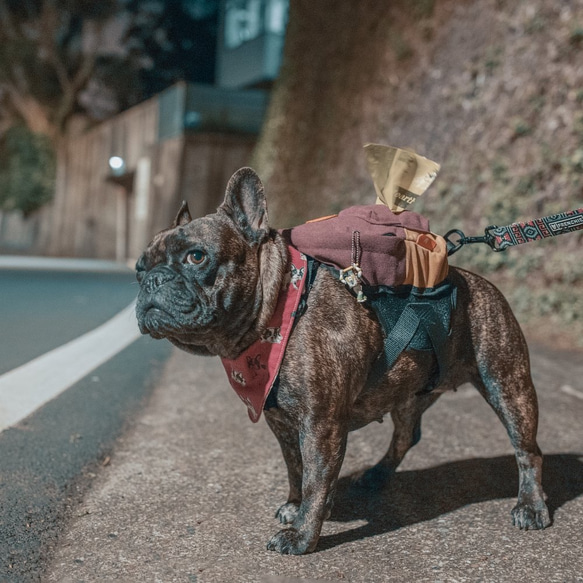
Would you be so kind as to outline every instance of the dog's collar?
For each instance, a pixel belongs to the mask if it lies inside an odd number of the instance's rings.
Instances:
[[[290,256],[289,271],[286,275],[274,312],[261,338],[248,347],[244,352],[235,359],[221,359],[231,385],[239,397],[247,406],[250,419],[255,423],[259,420],[267,397],[278,375],[290,334],[295,320],[307,277],[307,257],[293,247],[288,246]]]

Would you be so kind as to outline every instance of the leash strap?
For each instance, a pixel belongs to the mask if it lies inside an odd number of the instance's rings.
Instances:
[[[484,237],[466,237],[463,232],[457,229],[450,230],[444,237],[447,242],[448,256],[453,254],[466,244],[477,243],[486,243],[496,252],[504,251],[509,247],[583,229],[583,208],[565,212],[525,222],[514,223],[510,225],[501,227],[493,225],[486,228]]]

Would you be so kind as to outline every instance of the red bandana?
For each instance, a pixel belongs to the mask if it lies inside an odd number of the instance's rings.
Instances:
[[[221,359],[228,376],[230,384],[247,407],[249,416],[252,422],[256,423],[259,419],[268,395],[278,374],[283,358],[305,282],[307,267],[306,257],[293,247],[289,246],[290,260],[290,271],[285,278],[275,310],[262,337],[246,349],[240,356],[233,360]]]

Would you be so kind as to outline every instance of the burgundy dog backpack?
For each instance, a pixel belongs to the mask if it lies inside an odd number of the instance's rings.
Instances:
[[[448,279],[447,245],[444,239],[430,231],[428,220],[418,213],[407,211],[395,213],[383,204],[350,207],[333,216],[321,218],[282,232],[290,244],[308,257],[308,262],[314,261],[326,267],[350,288],[360,302],[374,310],[384,332],[384,349],[373,365],[369,382],[376,382],[394,363],[401,352],[409,349],[433,351],[437,358],[437,368],[430,389],[436,387],[445,372],[447,343],[450,327],[451,312],[455,305],[455,289]]]
[[[323,263],[342,270],[357,262],[362,272],[362,283],[368,286],[382,285],[391,287],[412,286],[420,290],[435,288],[447,278],[448,270],[446,241],[441,237],[430,232],[428,220],[420,214],[410,211],[395,213],[383,204],[350,207],[333,216],[315,220],[283,232],[293,247]]]

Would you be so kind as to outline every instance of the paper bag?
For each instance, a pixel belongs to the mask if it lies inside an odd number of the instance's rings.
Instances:
[[[417,154],[412,149],[401,149],[378,144],[368,144],[364,146],[366,157],[367,167],[373,180],[377,196],[377,204],[387,205],[394,213],[409,209],[419,197],[423,194],[436,178],[440,165],[424,157]]]

